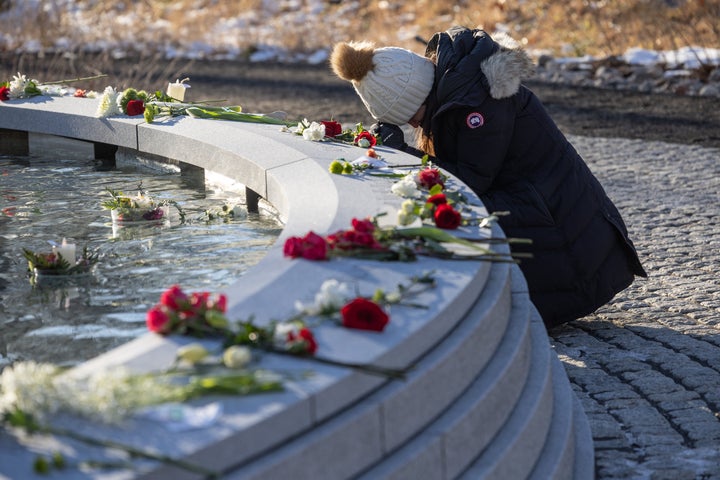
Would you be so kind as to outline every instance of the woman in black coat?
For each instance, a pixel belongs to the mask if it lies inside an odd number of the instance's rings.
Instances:
[[[507,211],[510,215],[500,217],[499,223],[508,237],[531,238],[532,245],[512,249],[532,253],[532,258],[522,260],[520,265],[528,284],[531,299],[549,328],[590,314],[632,283],[635,275],[646,276],[620,214],[580,156],[559,130],[535,95],[520,83],[533,73],[534,65],[525,52],[506,36],[499,36],[494,40],[483,31],[455,27],[447,31],[435,34],[427,46],[425,58],[403,49],[391,47],[375,49],[370,43],[343,43],[336,46],[331,57],[332,69],[342,78],[350,80],[377,123],[374,128],[386,145],[421,155],[427,153],[433,156],[433,162],[462,180],[480,197],[489,212]],[[422,128],[417,149],[408,146],[398,125],[407,123]]]

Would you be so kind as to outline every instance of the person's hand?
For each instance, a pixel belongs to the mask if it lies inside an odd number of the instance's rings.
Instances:
[[[404,150],[407,146],[404,140],[404,134],[401,128],[397,125],[386,123],[375,123],[370,128],[370,133],[379,137],[382,141],[382,145],[401,150]]]

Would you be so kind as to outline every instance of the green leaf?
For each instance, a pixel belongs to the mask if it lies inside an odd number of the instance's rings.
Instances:
[[[239,111],[239,107],[210,107],[205,106],[201,107],[188,107],[186,111],[188,115],[194,118],[226,120],[254,123],[258,123],[282,125],[290,126],[295,124],[262,114],[243,113]]]

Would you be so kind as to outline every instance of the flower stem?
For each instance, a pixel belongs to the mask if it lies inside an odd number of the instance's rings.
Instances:
[[[107,74],[100,74],[95,76],[85,77],[81,77],[50,82],[43,82],[39,84],[40,86],[66,84],[74,82],[78,82],[88,80],[92,80],[107,77]]]

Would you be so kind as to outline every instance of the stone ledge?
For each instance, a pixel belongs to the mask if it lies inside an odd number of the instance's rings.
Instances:
[[[324,280],[332,278],[355,284],[362,293],[381,287],[389,290],[409,276],[433,269],[439,286],[417,298],[428,310],[394,309],[390,326],[381,335],[320,325],[315,334],[324,356],[338,360],[401,368],[416,365],[417,371],[405,382],[387,380],[343,368],[320,366],[300,359],[264,358],[263,366],[292,371],[314,370],[312,378],[291,382],[285,392],[252,397],[221,398],[225,414],[214,428],[187,432],[179,445],[176,436],[157,425],[131,420],[121,429],[60,416],[55,423],[99,438],[152,449],[156,452],[234,474],[232,478],[250,478],[253,472],[264,472],[262,478],[282,478],[285,467],[300,452],[310,452],[314,462],[299,479],[330,473],[333,478],[345,478],[389,461],[416,437],[431,436],[426,449],[415,453],[416,458],[438,458],[437,442],[455,438],[469,460],[484,443],[497,454],[474,461],[482,478],[501,471],[523,472],[526,477],[543,453],[552,417],[554,392],[569,388],[566,377],[550,379],[550,352],[544,330],[533,314],[519,270],[483,262],[450,262],[426,258],[414,263],[388,263],[353,260],[314,262],[282,258],[283,239],[312,230],[322,234],[348,227],[353,217],[365,217],[399,205],[400,199],[390,193],[391,179],[329,175],[328,164],[339,156],[351,161],[365,151],[344,144],[308,142],[275,126],[183,118],[152,124],[126,117],[106,119],[93,118],[95,103],[78,98],[48,98],[0,104],[0,128],[51,134],[122,147],[192,165],[243,183],[274,205],[286,224],[279,240],[260,263],[227,289],[230,319],[254,317],[261,321],[284,318],[294,312],[294,300],[311,300]],[[498,418],[498,436],[473,442],[472,430],[461,434],[463,423],[449,422],[445,430],[427,425],[452,403],[459,416],[469,415],[473,397],[461,396],[470,380],[490,373],[497,362],[521,365],[528,328],[532,332],[533,358],[545,359],[533,368],[545,374],[500,376],[493,384],[500,399],[523,386],[522,403],[531,406],[528,417],[515,408],[506,421]],[[177,347],[189,339],[148,334],[79,366],[78,371],[123,364],[140,371],[167,366],[173,361]],[[137,466],[149,478],[193,478],[172,468],[138,460]],[[380,154],[395,165],[416,165],[418,159],[380,146]],[[22,465],[31,465],[31,443],[10,446]],[[575,478],[592,478],[592,471],[576,459]],[[576,428],[575,443],[593,444],[588,431]],[[545,465],[566,479],[564,465]],[[456,183],[466,196],[480,202],[466,186]],[[430,395],[441,380],[449,390]],[[482,416],[490,413],[484,403],[473,410]],[[125,470],[115,478],[134,478],[138,475]],[[473,356],[472,338],[483,352]],[[453,477],[461,471],[444,469],[444,474]],[[527,445],[521,453],[508,445]],[[502,338],[512,348],[498,349]],[[563,459],[562,452],[552,451],[553,459]],[[78,448],[74,460],[87,458]],[[457,335],[470,327],[464,340]],[[492,335],[481,334],[491,324]],[[89,478],[105,478],[100,471]],[[297,437],[297,448],[287,441]],[[493,236],[503,234],[494,226]]]

